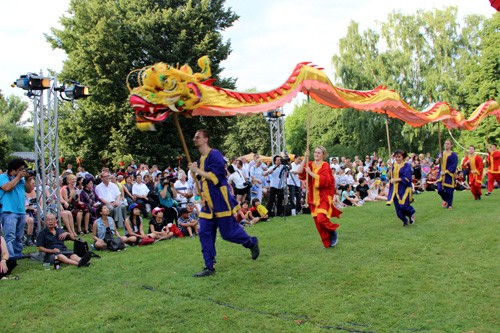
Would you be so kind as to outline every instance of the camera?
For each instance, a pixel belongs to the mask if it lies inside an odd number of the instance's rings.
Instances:
[[[36,171],[32,169],[25,169],[26,175],[32,177],[36,177]]]
[[[290,158],[286,152],[281,158],[281,164],[285,166],[290,166],[291,162]]]

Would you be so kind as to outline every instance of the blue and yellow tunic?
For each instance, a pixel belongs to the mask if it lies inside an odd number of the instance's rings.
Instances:
[[[450,152],[452,153],[443,152],[442,160],[440,168],[437,182],[442,182],[442,186],[445,187],[455,188],[455,173],[457,168],[458,162],[458,158],[455,152]]]
[[[389,204],[393,203],[395,196],[401,205],[405,205],[410,203],[412,198],[412,172],[411,165],[407,163],[403,162],[400,164],[394,164],[392,168],[392,178],[401,178],[401,182],[391,183],[390,185],[388,197],[389,199],[387,203]]]
[[[237,201],[231,193],[226,176],[226,162],[221,152],[215,149],[210,149],[209,153],[200,157],[198,164],[200,169],[208,173],[209,177],[202,177],[200,181],[201,184],[200,189],[204,203],[199,216],[201,218],[209,219],[232,216],[234,214],[238,211],[240,207]]]

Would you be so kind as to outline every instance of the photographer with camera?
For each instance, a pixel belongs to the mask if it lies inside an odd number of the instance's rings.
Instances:
[[[288,168],[285,169],[281,156],[277,155],[273,157],[273,166],[269,168],[265,173],[264,171],[264,176],[269,175],[271,176],[270,190],[269,199],[266,207],[269,212],[269,216],[283,216],[283,210],[284,188],[286,184],[287,172],[286,172]],[[274,213],[273,207],[276,203],[276,213]],[[290,161],[289,157],[287,161]]]
[[[164,208],[164,215],[167,224],[170,223],[174,223],[177,219],[177,211],[175,207],[178,206],[178,202],[173,198],[177,198],[177,192],[175,189],[174,185],[177,179],[172,176],[168,176],[168,177],[160,179],[160,183],[158,185],[159,200],[161,208]]]
[[[291,169],[288,176],[287,182],[289,193],[290,202],[292,209],[295,209],[295,213],[297,214],[301,212],[302,206],[301,202],[302,198],[302,193],[301,182],[298,176],[298,169],[302,160],[301,156],[295,156],[295,159],[293,163],[291,163]],[[292,210],[292,215],[294,215],[293,212]]]
[[[33,189],[32,183],[24,181],[27,175],[26,164],[23,159],[14,159],[8,165],[7,172],[0,175],[0,202],[1,206],[0,215],[0,219],[2,222],[5,239],[10,258],[15,260],[22,258],[23,243],[22,240],[26,222],[25,199],[26,193],[30,193]]]

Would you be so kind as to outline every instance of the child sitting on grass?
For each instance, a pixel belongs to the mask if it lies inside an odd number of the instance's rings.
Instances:
[[[261,221],[266,221],[269,219],[268,212],[267,208],[265,206],[261,205],[260,201],[258,198],[254,198],[253,200],[252,198],[252,206],[250,209],[250,211],[254,217],[253,224],[257,223]]]
[[[253,215],[249,208],[249,202],[245,200],[241,203],[241,207],[235,215],[236,218],[240,225],[245,226],[250,226],[254,224],[253,222],[255,219]]]
[[[185,236],[189,235],[190,238],[192,238],[196,235],[198,235],[198,226],[197,221],[192,219],[189,215],[189,213],[187,209],[186,208],[182,208],[179,213],[178,221],[181,231]]]

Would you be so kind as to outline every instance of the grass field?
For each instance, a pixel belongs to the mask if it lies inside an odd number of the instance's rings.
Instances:
[[[217,238],[217,274],[206,278],[193,278],[192,274],[203,268],[199,239],[177,239],[161,242],[145,247],[134,247],[118,253],[101,252],[102,259],[93,259],[90,268],[65,267],[58,271],[45,271],[40,263],[22,259],[15,273],[21,280],[0,281],[1,308],[0,327],[1,332],[130,332],[319,332],[328,331],[351,332],[500,332],[499,263],[500,190],[476,202],[468,192],[455,193],[454,210],[441,209],[441,202],[436,193],[426,193],[416,196],[417,221],[415,225],[403,229],[392,208],[380,202],[345,209],[340,222],[338,247],[324,250],[310,215],[280,218],[248,228],[249,233],[260,238],[261,256],[254,262],[250,257],[250,250]]]

